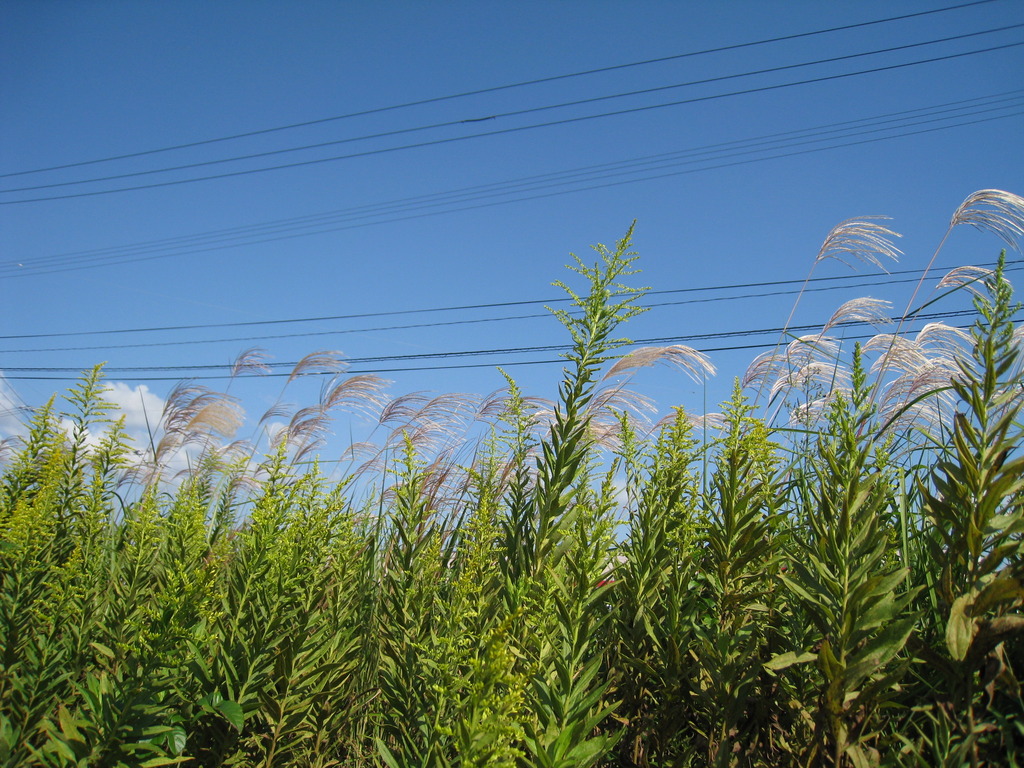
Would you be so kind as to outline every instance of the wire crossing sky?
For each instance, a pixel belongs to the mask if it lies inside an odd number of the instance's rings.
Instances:
[[[990,3],[997,0],[975,0],[968,2],[924,11],[806,32],[695,51],[577,72],[563,74],[420,100],[403,104],[396,104],[358,112],[321,118],[314,120],[255,130],[183,144],[44,168],[0,174],[0,178],[5,178],[109,162],[184,149],[288,130],[428,104],[459,99],[478,95],[590,75],[685,58],[768,44],[882,24]],[[460,122],[473,122],[490,118],[468,118]]]
[[[622,330],[635,343],[686,343],[708,351],[720,373],[701,389],[671,370],[640,370],[635,384],[663,408],[715,406],[756,353],[774,344],[799,295],[791,331],[819,329],[840,303],[863,295],[888,300],[897,318],[920,281],[919,306],[933,300],[942,271],[963,264],[992,265],[1004,244],[990,235],[961,227],[948,238],[933,270],[923,273],[958,204],[976,189],[1003,189],[1023,195],[1024,7],[1013,0],[777,4],[742,0],[730,4],[489,2],[342,4],[320,0],[274,7],[231,0],[220,3],[56,4],[9,0],[0,11],[0,318],[0,440],[18,430],[15,417],[74,381],[77,371],[103,361],[120,405],[165,398],[177,376],[195,377],[223,387],[226,367],[256,343],[274,377],[325,344],[351,362],[350,371],[386,371],[396,394],[415,390],[489,392],[505,383],[494,366],[510,366],[528,394],[553,396],[566,335],[544,306],[566,306],[552,280],[582,287],[564,265],[597,258],[589,244],[613,245],[633,223],[647,311]],[[823,262],[801,292],[825,236],[843,219],[886,214],[903,256],[885,269]],[[280,385],[247,377],[230,382],[231,392],[254,414],[277,398]],[[969,300],[962,291],[922,310],[929,317],[969,323]],[[314,377],[290,385],[300,406],[317,400]],[[842,329],[849,341],[875,332],[862,325]],[[1020,269],[1020,253],[1010,253],[1012,278]]]
[[[1024,46],[1024,40],[1014,40],[1002,44],[893,64],[759,87],[736,90],[710,95],[555,120],[459,136],[442,138],[321,158],[294,161],[288,163],[109,189],[0,201],[4,205],[42,202],[112,194],[223,179],[365,157],[526,131],[697,103],[707,101],[829,81],[951,60]],[[734,78],[730,75],[686,83],[515,111],[476,119],[452,121],[285,149],[151,170],[128,173],[90,179],[0,190],[0,194],[94,183],[172,171],[187,170],[208,165],[260,158],[277,154],[374,139],[473,122],[486,121],[615,98]],[[1024,24],[1017,24],[965,35],[959,35],[926,42],[798,64],[773,67],[739,75],[743,77],[894,51],[918,46],[963,39],[981,34],[1020,29]]]
[[[1024,27],[1021,23],[915,43],[751,71],[555,104],[544,105],[476,118],[463,119],[399,129],[314,144],[141,171],[109,175],[87,179],[0,189],[0,194],[48,189],[122,179],[221,164],[405,134],[475,122],[489,121],[633,96],[642,95],[698,85],[808,67],[962,40],[990,34],[1019,30]],[[540,123],[363,152],[218,174],[129,187],[122,187],[95,192],[74,193],[83,196],[105,194],[196,182],[355,158],[367,155],[422,147],[594,119],[747,94],[902,68],[991,52],[1024,44],[1024,40],[1015,40],[1001,44],[866,69],[849,71],[844,73],[686,99]],[[6,204],[66,199],[72,195],[10,200]]]
[[[1018,117],[1024,112],[1024,90],[1020,89],[1005,93],[831,125],[647,157],[448,192],[293,219],[147,243],[0,263],[0,276],[16,277],[44,272],[67,271],[217,250],[344,229],[353,226],[387,223],[430,214],[417,212],[430,209],[434,215],[473,209],[475,201],[502,198],[498,204],[552,195],[541,191],[561,187],[564,194],[597,188],[595,182],[629,176],[626,180],[608,184],[633,183],[664,175],[667,169],[685,167],[669,174],[681,174],[717,169],[722,161],[737,159],[729,164],[754,163],[777,157],[778,151],[810,146],[791,154],[821,151],[869,142],[900,138],[994,120]]]

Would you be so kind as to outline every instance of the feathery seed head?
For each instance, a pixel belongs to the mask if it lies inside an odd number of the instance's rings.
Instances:
[[[623,373],[634,371],[639,368],[651,366],[660,362],[680,368],[695,381],[700,384],[706,376],[715,376],[716,369],[707,356],[688,346],[677,344],[660,347],[642,347],[626,355],[614,364],[605,376],[604,380]]]
[[[257,347],[252,347],[239,354],[231,364],[230,369],[232,378],[244,373],[258,375],[262,375],[270,372],[271,368],[264,362],[270,358],[269,353],[264,349]]]
[[[318,373],[338,373],[343,371],[349,366],[343,359],[341,351],[318,351],[309,354],[302,358],[296,365],[287,380],[287,384],[300,376]]]
[[[900,234],[871,220],[890,218],[885,216],[867,216],[841,222],[828,234],[815,259],[815,264],[827,258],[833,258],[852,267],[844,257],[851,256],[887,272],[879,257],[887,257],[897,262],[902,253],[892,242],[892,238],[900,238]]]
[[[850,300],[841,305],[833,314],[823,328],[823,333],[840,324],[859,322],[863,322],[878,326],[892,323],[891,319],[887,313],[892,306],[891,302],[884,300],[864,297]]]
[[[968,196],[953,215],[950,228],[963,224],[968,224],[978,229],[992,232],[1006,243],[1012,249],[1020,251],[1020,241],[1024,234],[1024,198],[1002,190],[987,189],[976,192]]]

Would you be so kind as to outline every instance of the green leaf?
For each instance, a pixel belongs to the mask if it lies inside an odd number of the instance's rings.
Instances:
[[[181,755],[185,748],[187,740],[187,733],[183,727],[179,726],[174,726],[166,737],[166,742],[169,749],[174,755]]]
[[[244,725],[244,715],[242,707],[235,701],[224,699],[214,706],[228,721],[238,732],[242,732]]]
[[[878,765],[877,755],[872,755],[870,759],[864,749],[855,744],[850,744],[845,751],[846,755],[849,756],[855,768],[873,768]]]
[[[189,758],[154,757],[139,764],[139,768],[158,768],[161,766],[174,765],[179,764],[184,760]]]
[[[819,666],[828,682],[831,682],[836,680],[845,673],[845,665],[841,663],[835,655],[831,643],[827,637],[822,641],[820,651],[818,656]]]
[[[579,743],[566,754],[562,764],[576,768],[588,768],[596,763],[600,758],[604,756],[617,740],[609,737],[597,737]]]
[[[812,652],[807,652],[800,654],[793,652],[789,652],[777,655],[768,662],[763,665],[766,670],[773,671],[779,671],[793,665],[811,662],[817,660],[817,654]]]
[[[379,737],[375,737],[374,739],[379,755],[390,768],[403,768],[394,755]]]
[[[84,725],[84,721],[74,718],[70,713],[65,706],[61,705],[58,710],[58,717],[61,733],[67,738],[80,740],[82,736],[78,729],[78,725]]]
[[[97,651],[99,653],[111,659],[115,659],[115,652],[107,646],[97,642],[89,643],[90,647]]]
[[[957,598],[952,605],[946,631],[946,643],[952,657],[961,662],[966,656],[977,630],[976,624],[973,618],[966,615],[967,606],[972,604],[975,598],[973,594],[969,594]]]
[[[848,664],[845,676],[845,685],[849,688],[858,688],[863,680],[889,663],[904,647],[917,621],[917,616],[911,616],[892,623],[865,645],[863,649],[847,660]]]
[[[1003,602],[1015,600],[1024,597],[1024,588],[1018,580],[1008,575],[1001,575],[986,585],[975,598],[971,611],[973,615],[982,615],[992,608]]]

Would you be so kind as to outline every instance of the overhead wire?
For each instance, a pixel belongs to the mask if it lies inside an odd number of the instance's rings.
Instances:
[[[0,350],[0,354],[28,354],[62,352],[107,351],[127,349],[144,349],[162,347],[261,341],[329,336],[450,326],[471,325],[486,323],[551,318],[550,313],[533,313],[535,314],[481,318],[425,323],[345,329],[211,339],[198,339],[120,344]],[[881,276],[877,281],[843,285],[810,287],[803,290],[795,289],[688,300],[650,303],[645,307],[652,308],[724,301],[743,300],[839,290],[916,282],[917,278],[885,280]],[[296,363],[267,363],[272,366],[289,367]],[[1009,266],[1007,272],[1019,271],[1024,268]],[[803,280],[786,281],[792,284],[803,284]],[[933,268],[933,271],[940,272],[946,268]],[[915,274],[921,274],[924,270],[914,270]],[[1008,264],[1021,263],[1017,261]]]
[[[519,187],[540,181],[590,175],[612,169],[644,165],[727,149],[758,147],[789,138],[803,138],[837,133],[865,123],[880,125],[906,119],[910,116],[930,116],[1018,100],[1024,95],[1024,88],[923,107],[771,134],[758,137],[716,143],[693,148],[523,177],[377,203],[365,204],[318,213],[161,239],[95,249],[82,250],[28,260],[34,265],[77,256],[132,252],[144,247],[169,247],[229,236],[247,236],[251,233],[286,230],[294,226],[323,223],[353,213],[391,212],[410,203],[431,202],[439,199],[450,200],[470,196],[478,192]],[[0,261],[0,267],[24,262],[25,258]]]
[[[0,174],[0,178],[6,178],[41,173],[140,157],[306,127],[474,96],[636,67],[804,38],[948,12],[991,3],[997,0],[975,0],[969,2],[878,19],[764,39],[630,62],[478,89],[327,117],[174,145],[59,165]]]
[[[469,188],[406,199],[412,201],[403,209],[400,201],[376,204],[378,211],[388,208],[394,211],[411,210],[449,205],[461,196],[464,201],[474,199],[473,190],[481,189],[475,199],[517,194],[519,190],[533,191],[577,183],[572,177],[591,176],[581,180],[586,184],[597,178],[613,178],[629,174],[645,173],[637,178],[564,190],[546,195],[520,195],[511,199],[476,206],[449,208],[420,215],[436,215],[587,190],[724,167],[720,164],[651,176],[651,172],[701,162],[689,158],[717,153],[720,159],[741,157],[769,148],[782,149],[836,140],[827,136],[846,130],[843,139],[901,129],[899,133],[862,140],[732,162],[724,165],[737,165],[897,138],[1019,116],[1024,112],[1024,89],[940,105],[822,126],[821,130],[805,129],[670,153],[627,160]],[[336,231],[366,224],[329,226],[330,219],[347,222],[384,215],[364,205],[355,208],[160,240],[41,257],[0,262],[0,276],[22,277],[144,261],[260,244]],[[993,117],[949,123],[948,121],[986,114],[994,111],[1005,111]],[[947,120],[938,127],[912,131],[904,129]],[[375,224],[406,220],[417,216],[393,217],[368,223]],[[267,237],[265,233],[271,230],[285,233]],[[724,155],[730,145],[739,150]],[[853,127],[865,128],[851,133]],[[530,178],[538,180],[530,186]],[[599,169],[608,169],[601,176]]]
[[[500,309],[509,307],[553,304],[569,302],[567,297],[551,297],[542,299],[522,300],[345,314],[282,318],[266,320],[187,324],[126,328],[2,335],[0,340],[15,340],[147,333],[190,330],[202,330],[348,320],[486,309]],[[657,296],[714,292],[742,289],[835,282],[844,283],[841,288],[860,287],[907,282],[892,279],[899,276],[923,274],[923,269],[889,270],[883,274],[874,276],[871,282],[846,286],[845,282],[868,277],[857,274],[725,284],[654,290],[645,292],[645,296]],[[408,329],[472,323],[547,317],[546,312],[541,314],[412,324],[397,326],[346,329],[324,333],[345,333]],[[674,302],[662,302],[648,306],[665,306],[676,304],[788,295],[793,292],[780,291]],[[43,350],[0,350],[0,353],[35,351],[61,351],[126,348],[138,345],[105,345],[93,347],[74,347]],[[205,340],[211,342],[256,340],[262,338],[293,338],[308,335],[306,332],[272,337],[245,337]],[[1006,262],[1010,271],[1017,270],[1024,259],[1011,259]],[[205,343],[202,339],[178,342],[157,342],[149,345]],[[954,267],[933,267],[930,271],[939,272]],[[985,262],[977,266],[994,266],[995,262]],[[834,287],[807,289],[833,291]]]
[[[589,115],[571,117],[523,126],[519,126],[459,136],[443,138],[334,156],[188,178],[101,190],[1,201],[0,206],[88,197],[147,189],[152,189],[211,180],[243,176],[270,171],[308,166],[318,164],[463,141],[471,139],[511,134],[533,129],[572,124],[602,118],[636,113],[677,106],[836,80],[860,75],[884,72],[1013,48],[1024,45],[1024,40],[979,49],[895,64],[795,81],[702,96],[650,105],[627,108]]]
[[[341,371],[311,372],[300,375],[304,377],[455,370],[473,368],[485,368],[564,363],[565,359],[520,361],[509,360],[498,363],[472,363],[449,365],[434,365],[393,368],[352,368]],[[448,359],[462,357],[476,357],[503,354],[526,354],[569,350],[571,345],[561,344],[499,349],[471,350],[430,355],[425,353],[411,355],[352,358],[350,362],[397,362],[419,359]],[[821,330],[820,324],[782,328],[752,329],[704,334],[692,334],[639,339],[628,344],[626,348],[654,344],[662,345],[716,338],[740,338],[752,336],[777,334],[785,331],[792,334]],[[251,373],[187,376],[189,380],[259,379],[293,377],[295,373],[286,371],[275,373]],[[775,346],[778,341],[773,340],[751,344],[720,347],[697,347],[696,351],[704,353],[765,349]],[[959,310],[948,312],[917,314],[909,318],[918,321],[937,320],[976,315],[975,310]],[[119,379],[135,382],[180,381],[182,376],[129,376],[119,375]],[[7,369],[13,371],[36,372],[79,372],[77,368],[24,367]],[[11,375],[4,374],[8,380],[64,381],[66,377]],[[847,327],[865,324],[860,321],[838,322],[835,327]],[[170,367],[171,370],[188,370],[207,369],[207,366]],[[134,368],[109,368],[109,372],[130,373]],[[162,367],[138,367],[138,370],[154,371],[167,370]],[[849,341],[862,337],[843,337]]]
[[[345,116],[339,116],[301,123],[288,126],[283,126],[251,132],[230,137],[224,137],[186,144],[175,147],[170,147],[136,153],[114,157],[76,163],[63,166],[57,166],[47,169],[38,169],[31,171],[24,171],[7,174],[0,174],[0,177],[5,177],[22,175],[50,170],[58,170],[62,168],[67,168],[93,164],[130,157],[134,157],[168,151],[175,149],[183,148],[224,141],[235,138],[239,138],[278,131],[285,130],[289,128],[305,126],[337,119],[343,119],[354,115],[347,115]],[[425,353],[415,355],[393,356],[385,356],[374,358],[353,358],[351,362],[397,361],[409,359],[432,358],[437,358],[492,354],[510,353],[523,354],[531,352],[555,351],[558,349],[565,349],[564,344],[560,347],[556,345],[547,345],[549,346],[526,347],[518,350],[514,349],[502,350],[481,350],[461,352],[452,352],[432,355]],[[373,371],[361,371],[353,370],[347,372],[353,374],[363,372],[388,372],[430,370],[443,370],[465,368],[492,367],[493,363],[480,364],[445,366],[428,366],[411,368],[391,369],[381,369]],[[745,333],[749,334],[761,332],[765,333],[776,332],[782,329],[768,329],[761,331],[735,332],[729,332],[718,334],[712,334],[684,337],[665,337],[662,341],[666,343],[674,339],[695,339],[709,337],[730,337],[730,333],[741,335]],[[530,82],[545,82],[558,79],[588,74],[588,72],[584,72],[541,79],[541,80],[496,87],[493,89],[486,89],[479,91],[470,92],[461,95],[469,95],[507,88],[517,87],[520,85],[530,84]],[[984,4],[993,0],[981,0],[978,2],[968,3],[943,9],[939,9],[896,17],[892,18],[906,18],[940,12],[940,11]],[[404,106],[410,106],[460,97],[457,95],[451,96],[439,97],[418,102],[414,102],[406,105],[397,105],[369,111],[371,112],[387,111],[400,108]],[[766,348],[773,345],[770,343],[739,346],[732,347],[710,348],[701,351],[726,351],[753,348]],[[645,107],[634,110],[627,110],[623,112],[615,113],[608,113],[605,115],[597,115],[580,118],[576,118],[563,122],[573,122],[584,119],[593,119],[614,114],[622,114],[628,112],[639,111],[656,108],[669,105],[656,105],[652,107]],[[565,362],[562,360],[538,360],[534,361],[511,361],[503,365],[534,365]],[[654,59],[644,62],[636,62],[629,64],[603,68],[592,71],[598,72],[621,68],[659,61],[679,57],[663,57],[663,59]],[[957,54],[949,57],[942,57],[928,61],[943,60],[949,58],[955,58],[966,55],[1017,46],[1024,43],[1015,43],[1004,46],[999,46],[983,51]],[[749,298],[759,294],[749,294],[742,297],[716,297],[705,299],[695,299],[690,301],[694,302],[701,301],[707,301],[730,300],[738,298]],[[457,324],[473,322],[491,322],[506,318],[485,318],[481,319],[456,321],[451,321],[451,324]],[[168,367],[156,368],[137,367],[138,370],[180,370],[185,369],[182,367],[166,366]],[[722,49],[710,49],[713,50],[724,50],[758,44],[772,41],[760,41],[756,43],[741,44],[734,46],[728,46]],[[76,182],[69,182],[59,185],[44,185],[37,188],[47,188],[51,186],[62,186],[66,185],[90,183],[90,180]],[[842,29],[860,26],[864,26],[868,24],[880,23],[886,19],[877,21],[835,28],[833,29]],[[926,62],[915,62],[912,63],[883,68],[878,70],[868,70],[871,71],[884,71],[885,69],[896,68],[903,66],[912,66],[917,63],[928,63]],[[846,73],[846,74],[824,78],[821,80],[827,80],[850,76],[864,73]],[[774,39],[777,40],[789,39],[819,33],[803,33],[799,35],[794,35]],[[136,379],[140,381],[144,380],[149,381],[178,380],[175,378],[147,378],[145,379]],[[187,167],[196,167],[199,165],[204,165],[211,164],[215,162],[230,162],[238,158],[233,158],[207,163],[195,164],[195,166],[184,166]],[[595,99],[583,101],[597,101],[605,99],[616,98],[630,94],[621,94],[621,95],[602,97]],[[278,154],[284,152],[297,151],[304,148],[293,148],[295,149],[279,150],[268,154]],[[830,286],[810,290],[832,290],[838,287],[853,287],[851,286]],[[91,194],[105,194],[120,191],[127,191],[134,188],[127,188],[124,190],[110,190]],[[535,108],[524,112],[537,111],[555,108],[556,104],[548,107]],[[797,84],[785,84],[762,89],[765,90],[770,90],[781,87],[789,87]],[[159,169],[135,174],[128,174],[133,176],[151,173],[165,172]],[[964,313],[943,313],[941,317],[950,317],[959,314],[970,314],[969,310]],[[355,332],[354,330],[348,329],[348,330],[325,332],[323,333],[340,333]],[[201,369],[213,367],[214,366],[189,366],[188,369]],[[511,131],[498,131],[478,135],[492,135],[509,132]],[[15,379],[40,379],[43,377],[9,377]],[[675,303],[690,303],[688,302],[665,302],[654,306],[662,306]],[[200,377],[202,378],[215,379],[220,379],[227,378],[227,376]],[[525,130],[534,127],[544,127],[543,126],[530,126],[514,129],[512,130]],[[394,326],[397,327],[424,327],[431,324],[420,324],[422,325],[404,326]],[[71,369],[49,369],[41,368],[40,371],[73,370]],[[680,57],[684,56],[697,55],[698,51],[693,53],[681,54]],[[642,340],[636,343],[652,342],[656,340]],[[393,313],[370,313],[371,317],[378,314],[391,314]],[[332,160],[329,158],[315,162],[326,162]],[[65,199],[62,197],[43,198],[44,199]],[[289,374],[269,374],[272,376],[283,376]],[[296,320],[283,320],[282,322],[299,322]],[[802,330],[799,328],[790,328],[791,331],[797,331]],[[384,151],[394,151],[401,148],[393,148]],[[205,343],[203,342],[176,342],[179,343]],[[13,203],[20,202],[31,202],[29,201],[9,201]],[[189,180],[183,180],[175,183],[185,183]],[[408,310],[409,313],[420,311],[421,310]],[[48,380],[63,380],[59,378],[47,379]],[[78,197],[84,195],[73,195],[69,197]],[[805,82],[818,82],[818,79]],[[680,86],[667,86],[664,88],[675,87],[682,87]],[[113,178],[122,178],[126,176],[110,177]],[[527,302],[515,302],[512,304],[523,303],[529,303]],[[720,98],[724,96],[716,96],[710,98]],[[897,280],[892,282],[907,282],[905,281]],[[468,120],[457,122],[474,122]],[[564,121],[560,121],[552,124],[559,124]],[[1016,115],[1007,115],[1004,117],[1011,117]],[[402,314],[404,312],[397,312],[393,314]],[[756,162],[761,160],[753,160],[749,162]],[[195,179],[196,182],[205,179]],[[148,330],[162,330],[160,329],[145,329]],[[150,188],[148,186],[136,188]],[[274,168],[270,168],[265,170],[274,170]],[[472,136],[463,138],[475,138]],[[163,169],[166,170],[177,170],[175,169]],[[11,337],[0,337],[1,338],[13,338]],[[55,336],[63,334],[52,334]],[[248,171],[251,172],[261,172],[259,171]],[[308,335],[306,334],[295,334],[298,335]],[[10,369],[13,370],[23,370],[21,369]],[[24,410],[21,407],[17,410]],[[663,90],[661,89],[651,89],[654,90]],[[280,166],[283,167],[292,167],[290,166]],[[623,183],[632,183],[630,182],[620,182]],[[665,293],[663,292],[653,292],[656,293]],[[278,365],[286,365],[282,363]],[[110,369],[113,371],[118,369]],[[549,303],[553,300],[548,300]]]
[[[161,168],[141,170],[84,179],[46,183],[0,190],[1,194],[53,189],[118,180],[224,164],[377,139],[391,137],[456,126],[469,122],[479,122],[487,120],[498,120],[566,108],[720,82],[816,66],[962,40],[1022,28],[1024,23],[1020,23],[913,43],[792,64],[780,65],[743,72],[642,89],[496,113],[470,120],[458,119],[309,144],[182,164]]]
[[[566,345],[534,345],[536,346],[469,351],[449,351],[348,358],[346,364],[362,364],[374,362],[392,362],[499,354],[520,354],[567,349]],[[654,343],[663,344],[717,338],[731,338],[782,332],[776,328],[692,334],[639,340],[633,345]],[[176,371],[180,372],[224,369],[229,367],[222,363],[208,364],[134,366],[112,366],[105,369],[110,373],[127,373],[137,371]],[[61,372],[78,372],[89,366],[8,366],[4,373]],[[947,318],[973,314],[973,309],[955,312],[935,313],[928,315],[915,315],[913,319],[918,320]],[[274,362],[264,361],[266,368],[294,368],[299,361]],[[861,286],[840,285],[806,289],[804,292],[857,287]],[[726,300],[756,297],[758,293],[743,296],[702,299],[696,301]],[[689,302],[684,301],[646,304],[650,308]],[[802,326],[788,329],[792,331],[814,330],[817,326]],[[914,282],[914,277],[902,280],[890,280],[886,283]],[[759,295],[791,294],[796,291],[779,291]],[[161,346],[157,343],[148,345],[117,345],[117,348],[137,346]],[[1012,266],[1006,271],[1019,271],[1024,267]],[[186,342],[167,342],[166,344],[190,344]],[[162,379],[146,378],[141,380],[153,381]],[[919,273],[924,270],[906,270]],[[1024,260],[1017,260],[1010,263],[1019,263]],[[722,351],[717,349],[700,351]],[[346,331],[325,332],[342,333]],[[4,354],[16,352],[9,350]]]

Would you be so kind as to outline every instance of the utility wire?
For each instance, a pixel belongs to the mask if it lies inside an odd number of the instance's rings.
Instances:
[[[751,158],[653,174],[540,193],[452,208],[361,221],[293,235],[286,235],[249,242],[208,247],[181,252],[108,260],[103,263],[80,264],[46,269],[42,268],[33,271],[9,268],[6,274],[0,271],[0,277],[26,277],[75,271],[111,265],[145,262],[169,257],[221,250],[366,227],[401,222],[453,213],[463,212],[596,190],[729,168],[874,143],[922,135],[955,128],[966,127],[1021,116],[1024,112],[1020,110],[1009,113],[895,134]],[[692,163],[674,163],[674,167]]]
[[[565,363],[564,359],[519,361],[511,360],[498,363],[473,363],[449,365],[432,365],[396,368],[365,368],[303,374],[303,377],[369,374],[451,370]],[[786,331],[791,333],[819,331],[821,324],[787,328],[757,329],[707,334],[687,335],[641,339],[626,346],[633,347],[651,344],[668,344],[712,338],[740,338],[755,335],[777,334]],[[398,361],[427,357],[439,358],[474,357],[498,354],[523,354],[548,351],[562,351],[571,349],[571,345],[539,345],[532,347],[511,348],[502,350],[476,350],[435,355],[382,356],[377,358],[364,358],[368,361]],[[207,375],[187,377],[191,380],[256,379],[291,377],[291,372],[280,373]],[[696,348],[698,352],[707,353],[771,348],[777,345],[777,340],[744,345]],[[935,320],[977,315],[975,310],[961,310],[943,313],[918,314],[907,318],[920,321]],[[120,376],[125,380],[137,382],[180,381],[182,377]],[[10,380],[67,381],[66,377],[4,375]],[[80,369],[46,368],[9,369],[23,371],[55,372],[60,371],[76,372]],[[844,327],[865,324],[859,321],[838,322],[835,327]],[[845,341],[867,338],[871,336],[844,336]],[[142,368],[139,370],[163,370],[160,368]],[[110,368],[110,372],[130,370]]]
[[[741,49],[854,29],[948,12],[991,3],[996,0],[977,0],[940,8],[822,29],[643,60],[479,89],[333,116],[176,145],[41,168],[0,174],[0,179],[66,169],[140,157],[317,125],[408,108],[574,78],[692,57]]]
[[[160,168],[114,174],[86,179],[48,183],[0,190],[1,194],[53,189],[126,179],[275,156],[297,152],[451,127],[470,122],[497,120],[636,96],[737,79],[798,69],[939,44],[1017,29],[1024,27],[1022,23],[913,43],[787,65],[782,65],[744,72],[637,90],[497,113],[470,120],[459,119],[298,146],[183,164]]]
[[[617,116],[755,93],[760,93],[803,85],[832,81],[856,76],[890,71],[1018,47],[1024,45],[1024,40],[974,50],[826,76],[673,101],[533,124],[370,150],[329,157],[195,177],[87,192],[81,192],[16,200],[0,201],[0,206],[97,196],[123,192],[166,187],[211,180],[244,176],[276,170],[293,168],[458,142],[472,139],[504,135],[540,128],[572,124],[601,118]]]
[[[572,349],[572,344],[558,344],[486,349],[355,357],[344,359],[346,364],[360,364],[380,362],[399,362],[429,359],[442,359],[545,352],[560,352]],[[769,334],[778,334],[784,331],[799,333],[811,332],[822,329],[820,323],[811,325],[771,328],[750,329],[646,338],[633,341],[627,346],[634,347],[655,344],[661,345],[724,338],[736,338]],[[103,369],[109,373],[125,373],[143,371],[194,371],[223,369],[230,366],[215,364],[162,365],[142,366],[110,366]],[[5,368],[7,372],[52,372],[77,373],[83,369],[79,366],[26,366]],[[972,309],[912,316],[911,320],[927,320],[972,315],[977,313]],[[269,367],[292,369],[301,361],[277,362],[263,362]],[[863,324],[863,320],[836,323],[836,328]],[[254,377],[261,377],[267,374],[250,374]]]
[[[1014,112],[888,135],[768,155],[683,169],[600,183],[543,193],[523,195],[513,198],[420,213],[330,227],[293,235],[288,234],[243,242],[146,256],[124,257],[115,256],[80,260],[91,263],[75,263],[71,266],[38,267],[34,269],[24,268],[24,263],[18,262],[16,266],[0,267],[0,277],[24,277],[73,271],[117,264],[133,263],[283,240],[379,224],[383,224],[545,198],[690,174],[815,153],[847,147],[914,136],[1020,116],[1024,112],[1019,108]],[[660,166],[664,168],[693,164],[687,161]],[[859,133],[877,133],[873,130]],[[1024,106],[1016,103],[1013,107]],[[622,174],[609,174],[614,177]],[[803,144],[816,142],[797,142]]]
[[[8,335],[0,336],[0,340],[18,340],[48,338],[214,329],[333,321],[485,309],[498,309],[510,307],[564,303],[572,300],[566,297],[459,305],[338,315],[280,318],[268,320],[162,326]],[[714,292],[719,291],[830,282],[843,282],[861,279],[861,274],[834,276],[726,284],[646,291],[644,296],[657,296]],[[874,282],[842,287],[859,287],[900,282],[891,279],[898,276],[923,274],[923,269],[891,270],[877,277],[878,283]],[[434,322],[399,326],[351,329],[343,332],[363,332],[428,327],[435,326]],[[463,324],[498,320],[548,316],[541,314],[500,318],[491,318],[454,321],[450,324]],[[1016,265],[1024,263],[1024,259],[1007,260],[1007,265],[1014,269],[1020,269]],[[955,267],[932,267],[930,272],[947,271]],[[748,294],[743,297],[781,295],[775,293]],[[30,350],[0,350],[0,354]],[[250,336],[222,341],[251,340]],[[988,262],[978,266],[994,266],[996,262]],[[105,346],[96,349],[121,348]],[[730,300],[730,296],[719,300]],[[198,341],[181,343],[202,343]]]
[[[279,334],[212,339],[199,339],[121,344],[65,347],[0,350],[0,354],[27,354],[61,352],[103,351],[174,346],[193,346],[204,344],[263,341],[290,338],[308,338],[349,334],[463,325],[473,325],[485,323],[550,318],[550,313],[531,314],[388,326]],[[916,282],[918,278],[889,279],[888,275],[882,275],[872,282],[812,287],[706,298],[652,303],[644,305],[649,308],[774,297],[866,287],[875,287]],[[888,273],[893,275],[910,273],[920,275],[924,269]],[[290,367],[296,363],[268,363],[272,367]],[[804,285],[804,280],[780,281],[787,284]],[[1024,267],[1008,266],[1007,272],[1021,271]],[[950,267],[937,267],[930,270],[936,272],[949,271]],[[846,278],[815,278],[812,280],[830,280],[847,279]],[[1021,263],[1021,260],[1007,261],[1008,265]],[[666,292],[648,292],[647,296]],[[703,289],[678,289],[682,291]],[[994,266],[994,263],[979,266]]]
[[[836,134],[846,132],[844,138],[964,117],[963,110],[972,110],[970,117],[1007,109],[1019,109],[999,118],[1016,116],[1024,102],[1024,89],[993,95],[810,128],[626,160],[421,196],[252,225],[126,245],[80,251],[30,259],[22,258],[0,262],[0,276],[23,276],[68,271],[59,267],[81,268],[144,260],[132,257],[154,254],[153,258],[162,258],[287,239],[290,232],[311,227],[318,229],[289,236],[298,237],[333,231],[336,227],[322,228],[332,222],[357,220],[386,213],[415,210],[563,185],[590,182],[597,178],[606,178],[688,164],[689,158],[719,154],[731,149],[743,150],[724,156],[735,157],[753,153],[774,145],[794,146],[827,141]],[[850,133],[853,128],[867,129]],[[278,236],[266,237],[274,231]],[[956,124],[942,127],[960,127]]]
[[[834,133],[865,123],[876,125],[895,122],[910,116],[941,114],[979,106],[978,102],[985,102],[984,106],[1020,99],[1024,89],[1015,90],[923,107],[777,133],[751,138],[705,145],[690,149],[640,157],[478,185],[437,193],[407,197],[380,203],[366,204],[325,212],[203,232],[124,245],[78,251],[31,260],[33,264],[43,261],[73,256],[121,252],[145,246],[161,246],[207,239],[212,236],[231,235],[270,230],[276,230],[302,223],[319,223],[352,213],[379,212],[390,212],[409,203],[464,197],[480,191],[489,191],[496,188],[517,187],[533,182],[590,174],[624,166],[643,165],[684,156],[709,153],[714,150],[774,143],[783,138]],[[17,259],[6,262],[0,261],[0,266],[22,261]]]

